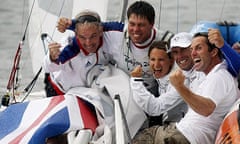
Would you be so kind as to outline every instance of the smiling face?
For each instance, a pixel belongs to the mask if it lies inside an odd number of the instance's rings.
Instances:
[[[143,43],[148,39],[149,39],[151,35],[151,31],[153,27],[153,24],[152,24],[147,20],[148,19],[139,15],[137,15],[133,13],[134,14],[131,14],[128,20],[128,32],[131,39],[134,43],[139,43],[139,44]]]
[[[100,38],[102,35],[102,30],[100,25],[96,23],[86,23],[80,24],[80,23],[76,25],[76,35],[80,42],[83,48],[89,53],[95,53],[97,50],[100,44]]]
[[[169,58],[169,57],[166,51],[162,49],[154,48],[153,48],[150,53],[149,58],[149,62],[150,68],[153,73],[155,78],[161,78],[165,76],[165,75],[169,73],[173,65],[173,60]]]
[[[191,57],[191,52],[190,48],[174,47],[172,48],[171,49],[171,53],[173,58],[181,69],[187,71],[192,69],[194,63],[192,58]]]
[[[207,38],[203,36],[198,36],[193,39],[191,46],[191,51],[192,49],[191,55],[194,62],[194,68],[195,70],[205,72],[203,73],[208,74],[212,68],[217,64],[215,63],[220,61],[220,60],[218,56],[218,49],[216,48],[210,49],[208,44],[207,43]]]

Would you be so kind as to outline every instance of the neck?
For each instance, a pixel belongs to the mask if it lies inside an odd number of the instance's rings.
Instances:
[[[217,65],[221,63],[223,61],[219,58],[214,59],[216,60],[212,60],[212,61],[206,70],[203,71],[206,75]]]

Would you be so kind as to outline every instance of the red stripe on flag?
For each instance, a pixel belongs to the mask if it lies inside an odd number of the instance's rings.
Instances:
[[[32,129],[39,124],[42,120],[49,112],[50,111],[61,102],[65,100],[64,96],[62,95],[58,96],[56,96],[51,98],[51,101],[48,106],[43,113],[28,127],[30,128],[28,128],[18,136],[9,143],[10,144],[15,144],[19,143],[24,136]]]
[[[91,110],[82,99],[78,98],[78,104],[80,108],[80,114],[81,114],[85,130],[86,129],[91,129],[93,133],[94,133],[97,126],[98,126],[98,122],[95,112],[92,111],[94,110]]]

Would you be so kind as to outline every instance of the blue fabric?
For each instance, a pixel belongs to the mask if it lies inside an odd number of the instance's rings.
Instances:
[[[78,45],[76,37],[73,37],[72,40],[71,44],[69,44],[66,46],[64,48],[59,57],[57,61],[59,63],[64,63],[71,59],[80,53],[80,49]]]
[[[64,108],[56,113],[39,127],[38,131],[35,133],[33,135],[30,141],[29,140],[29,144],[41,144],[45,143],[45,139],[51,137],[61,134],[68,130],[68,129],[70,126],[70,122],[69,115],[67,107]]]
[[[6,135],[10,133],[16,129],[19,125],[21,122],[21,120],[26,108],[27,108],[29,102],[24,102],[26,103],[21,103],[10,105],[7,109],[0,113],[0,126],[1,130],[0,133],[0,139],[1,139]]]
[[[230,47],[230,45],[225,42],[223,47],[220,49],[222,52],[223,53],[228,65],[228,71],[235,77],[237,77],[240,71],[240,56],[235,50]]]
[[[122,23],[115,21],[117,22],[102,22],[103,30],[104,31],[123,31],[124,29],[124,23]],[[72,21],[72,25],[67,29],[74,31],[75,29],[76,20],[74,18]]]

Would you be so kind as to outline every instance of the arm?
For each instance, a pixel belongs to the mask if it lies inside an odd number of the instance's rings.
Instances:
[[[74,19],[70,20],[72,19],[64,18],[65,17],[61,18],[60,18],[58,22],[57,29],[61,32],[63,33],[63,31],[64,33],[66,29],[73,31],[75,31],[76,20]],[[123,31],[124,28],[124,24],[120,22],[102,22],[103,29],[104,31],[108,31],[114,29],[114,30]]]
[[[176,106],[183,101],[182,99],[174,88],[170,86],[170,90],[167,92],[158,97],[156,97],[149,92],[143,84],[143,82],[137,78],[132,77],[130,83],[133,94],[133,98],[139,107],[141,107],[144,111],[150,115],[155,116],[159,115],[170,110]]]
[[[225,42],[223,47],[221,48],[220,49],[223,54],[224,54],[224,58],[226,59],[228,66],[228,71],[235,77],[237,77],[240,70],[240,55],[234,50]]]
[[[60,70],[59,63],[58,64],[57,60],[60,54],[60,50],[61,46],[59,43],[53,42],[54,43],[50,43],[48,46],[49,50],[47,55],[45,57],[43,62],[43,66],[45,70],[45,71],[50,72],[52,72]]]
[[[143,70],[141,66],[139,64],[138,66],[134,68],[134,70],[130,72],[131,77],[137,77],[141,78],[143,74]]]
[[[63,17],[61,17],[58,22],[58,23],[57,27],[58,31],[64,33],[66,30],[67,29],[74,31],[75,29],[75,20],[73,20]]]
[[[178,92],[182,97],[187,104],[196,112],[204,116],[207,116],[211,114],[214,110],[216,106],[214,102],[210,99],[196,94],[194,93],[188,88],[184,85],[184,81],[185,77],[182,72],[181,70],[176,70],[175,72],[171,74],[170,79],[170,81],[174,87],[175,87]]]
[[[64,41],[63,39],[61,44],[59,43],[54,42],[49,44],[48,46],[49,50],[47,55],[46,56],[44,60],[44,67],[47,71],[52,72],[60,70],[64,67],[65,63],[78,54],[80,51],[77,44],[76,39],[74,36],[71,40],[72,42],[69,44],[67,44],[65,38]],[[63,45],[66,45],[64,48]],[[67,39],[69,39],[68,37]]]
[[[208,33],[209,41],[214,44],[220,49],[223,54],[225,59],[226,59],[228,66],[228,71],[235,77],[237,77],[240,70],[240,55],[227,44],[227,41],[226,43],[221,35],[220,31],[216,29],[209,29],[209,35]]]

